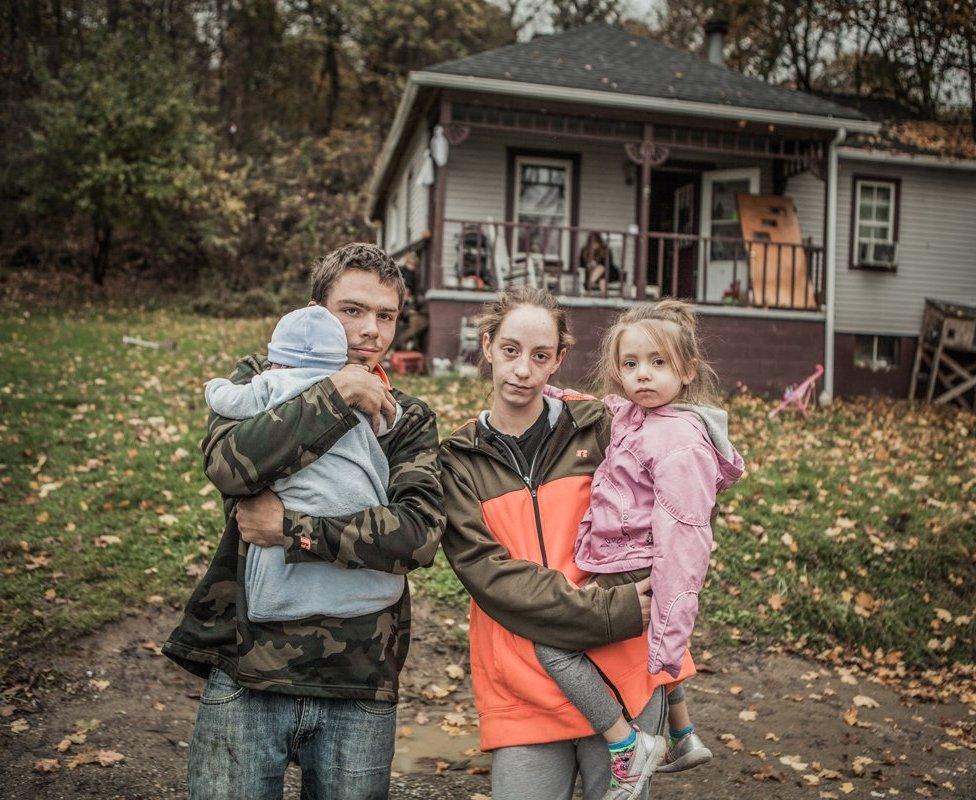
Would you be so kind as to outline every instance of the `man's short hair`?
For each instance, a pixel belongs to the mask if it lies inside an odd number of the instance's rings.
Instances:
[[[375,274],[383,285],[396,289],[399,300],[399,307],[403,305],[406,289],[402,275],[395,261],[381,248],[373,244],[359,242],[347,244],[313,261],[311,274],[312,285],[311,296],[316,303],[324,305],[331,289],[335,283],[344,272],[354,269]]]

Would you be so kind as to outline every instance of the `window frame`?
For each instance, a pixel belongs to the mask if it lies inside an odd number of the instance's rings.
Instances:
[[[854,174],[852,178],[850,217],[849,256],[849,269],[873,272],[896,273],[898,265],[897,246],[899,242],[901,188],[901,179],[897,177],[863,174]],[[890,187],[892,194],[890,226],[890,243],[896,245],[896,259],[891,265],[869,264],[860,264],[857,259],[859,240],[860,210],[860,190],[863,185],[885,185]]]
[[[872,372],[890,372],[899,369],[901,358],[901,337],[889,334],[855,334],[855,339],[852,357],[855,368],[868,370]],[[858,363],[858,339],[867,339],[871,339],[871,357],[868,363]],[[892,344],[892,363],[880,363],[878,356],[880,339],[890,340]]]
[[[520,161],[566,161],[570,163],[571,174],[566,188],[569,193],[568,214],[569,228],[579,228],[580,206],[581,156],[578,152],[506,147],[506,178],[505,221],[513,223],[517,221],[515,215],[517,208],[516,193],[518,189],[518,166]],[[517,237],[513,240],[513,228],[507,224],[505,229],[506,245],[510,253],[514,251],[514,242],[517,242]]]

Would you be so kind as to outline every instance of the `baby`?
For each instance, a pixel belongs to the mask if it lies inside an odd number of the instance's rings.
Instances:
[[[246,559],[245,586],[248,617],[252,622],[291,621],[319,615],[348,618],[373,613],[397,603],[404,590],[404,576],[364,569],[349,570],[328,561],[285,564],[284,547],[249,546]],[[347,340],[340,322],[325,307],[313,305],[290,312],[278,321],[267,349],[272,368],[254,377],[249,384],[236,385],[221,377],[207,382],[205,389],[206,404],[216,413],[230,419],[246,419],[286,402],[343,367],[347,359]],[[330,450],[309,465],[270,485],[287,509],[316,517],[341,517],[387,503],[389,465],[367,418],[356,410],[361,423],[346,433]],[[395,426],[403,411],[398,405]],[[383,425],[379,435],[388,432]]]

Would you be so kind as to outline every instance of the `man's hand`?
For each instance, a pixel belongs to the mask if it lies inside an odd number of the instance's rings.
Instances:
[[[348,364],[330,377],[334,386],[347,405],[357,408],[370,418],[374,433],[379,434],[381,415],[386,418],[388,427],[392,428],[396,418],[396,401],[379,378],[363,365]]]
[[[651,589],[650,578],[649,576],[633,584],[637,591],[640,605],[643,625],[646,628],[649,624],[651,609]]]
[[[240,499],[236,507],[236,517],[241,538],[246,542],[262,547],[269,547],[279,545],[284,546],[287,541],[283,534],[284,507],[277,495],[268,488],[258,494]]]

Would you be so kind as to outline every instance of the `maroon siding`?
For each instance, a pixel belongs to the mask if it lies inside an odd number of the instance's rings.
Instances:
[[[904,336],[899,338],[899,363],[895,369],[884,371],[873,371],[855,366],[854,360],[855,346],[855,335],[838,333],[835,337],[835,394],[847,396],[862,395],[883,395],[904,398],[908,396],[909,386],[917,344],[917,337]]]
[[[801,381],[823,360],[824,325],[818,321],[773,320],[739,317],[700,315],[699,324],[708,358],[718,373],[724,390],[733,391],[741,384],[758,393],[780,395],[787,385]],[[569,311],[571,329],[577,340],[558,376],[560,384],[580,385],[592,374],[601,336],[617,314],[617,309],[571,307]],[[456,357],[458,350],[461,316],[475,317],[481,304],[447,300],[431,300],[429,304],[430,326],[427,357]]]

